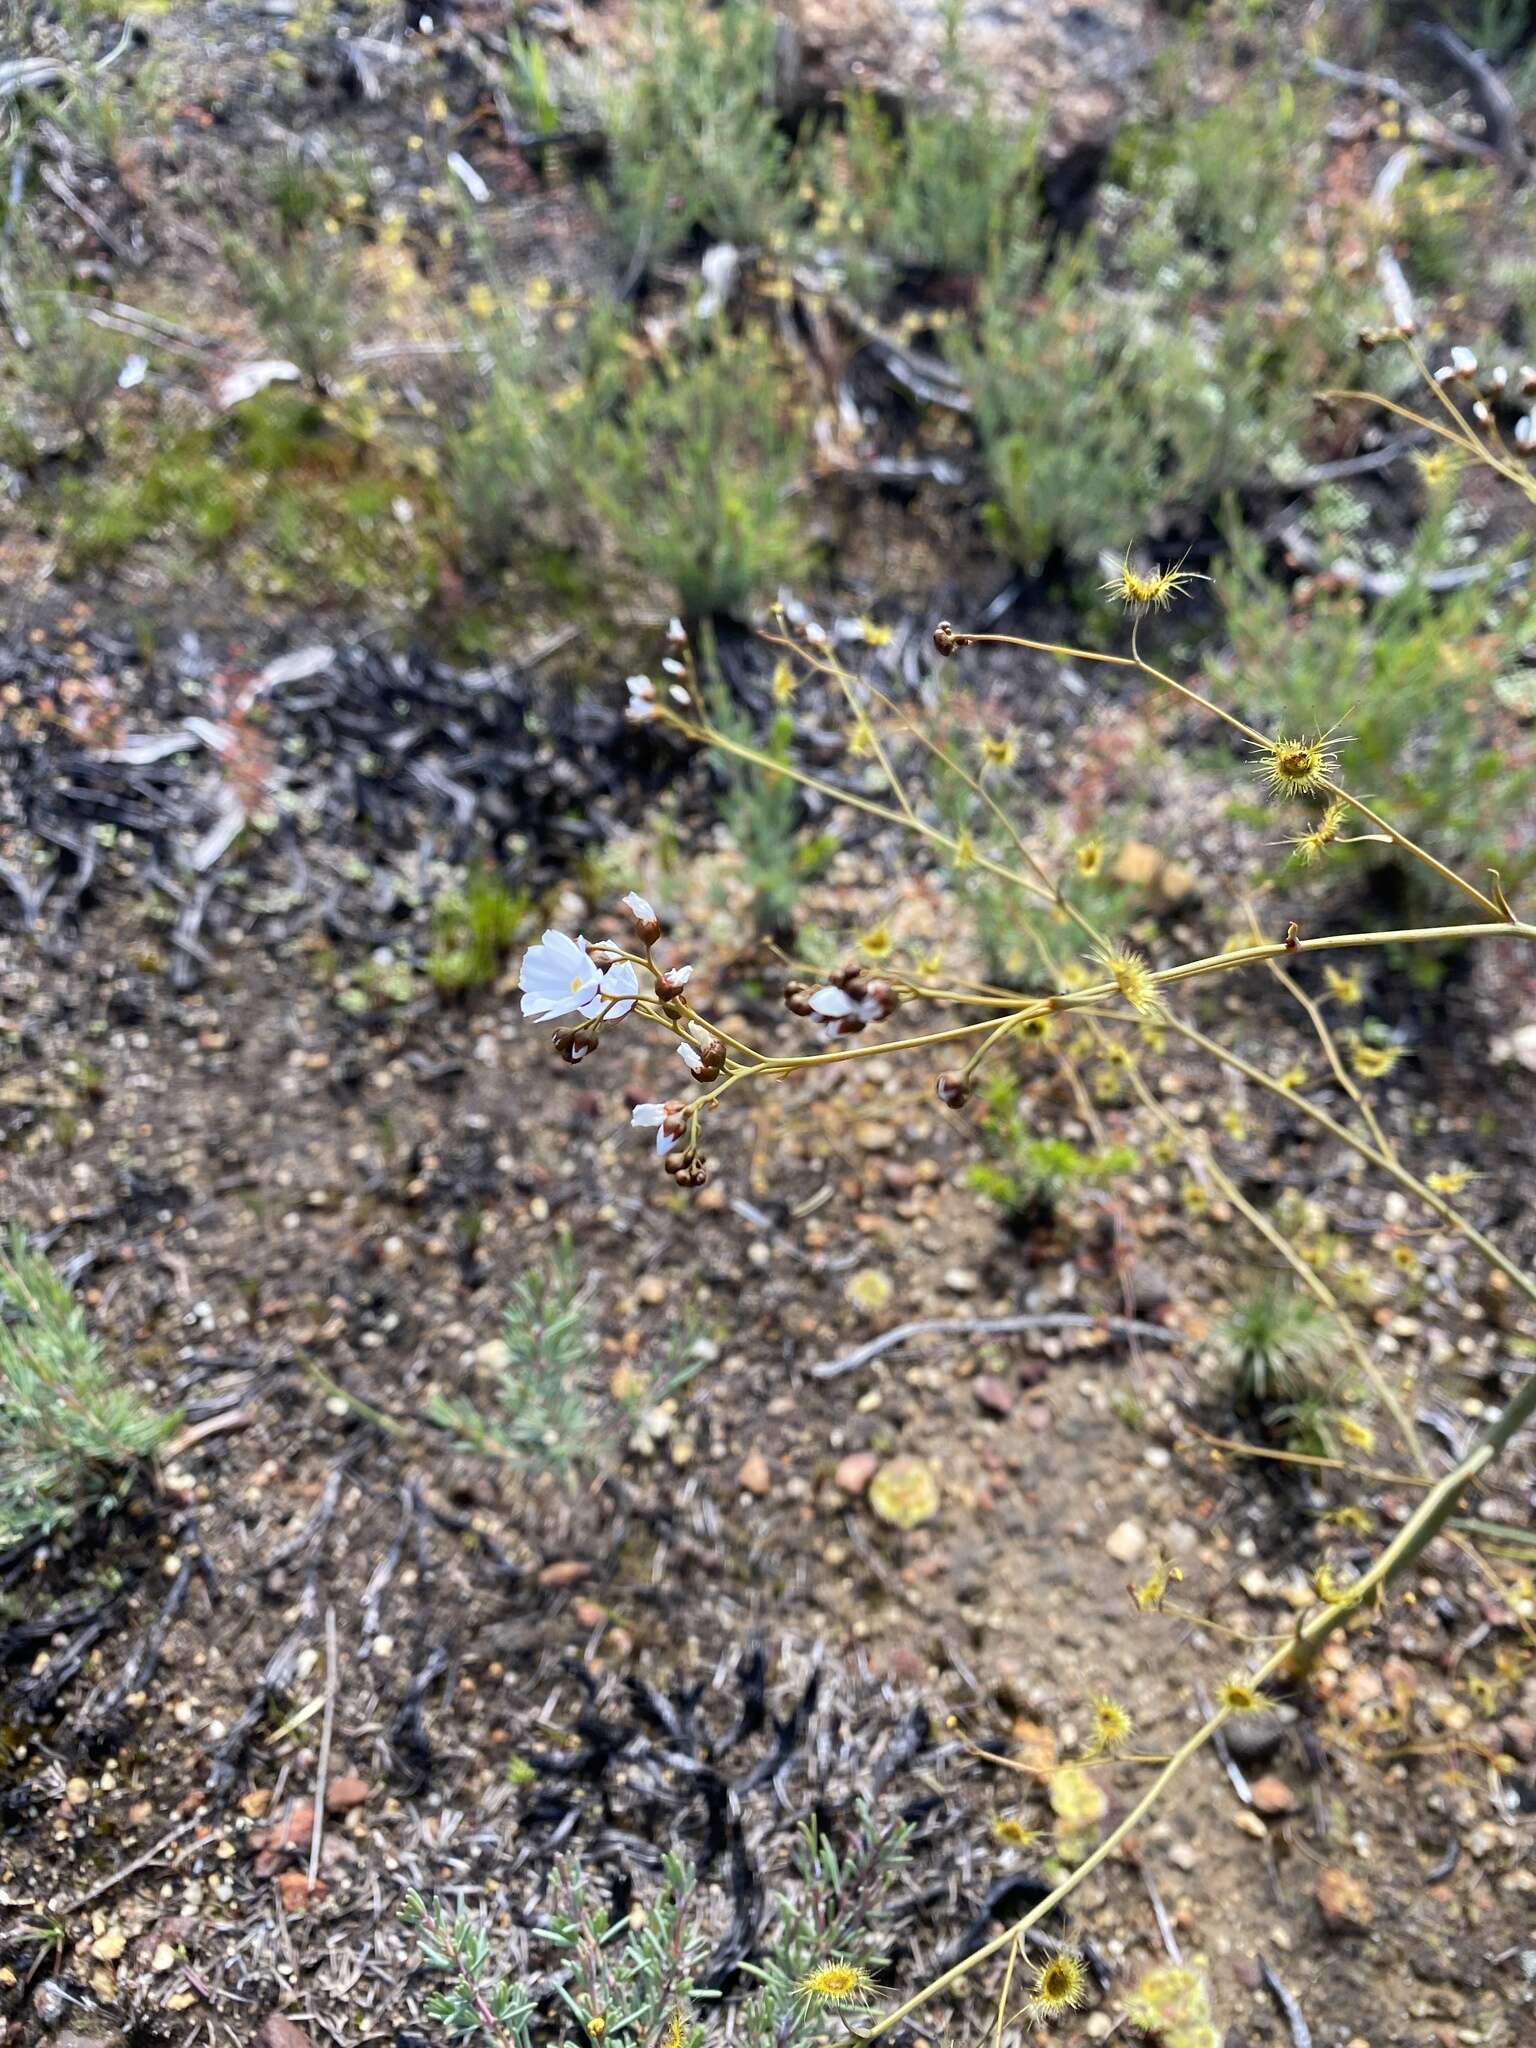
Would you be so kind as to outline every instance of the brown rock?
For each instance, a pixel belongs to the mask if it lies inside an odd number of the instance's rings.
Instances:
[[[538,1584],[545,1589],[559,1589],[579,1583],[591,1575],[591,1565],[582,1560],[568,1559],[554,1562],[542,1568],[538,1575]]]
[[[1294,1810],[1296,1801],[1290,1787],[1281,1779],[1271,1774],[1254,1781],[1250,1788],[1254,1810],[1266,1817],[1275,1817],[1287,1814]]]
[[[344,1813],[364,1803],[371,1795],[373,1787],[357,1776],[343,1776],[330,1782],[326,1789],[325,1802],[327,1812],[334,1814]]]
[[[314,1826],[315,1810],[312,1801],[305,1799],[290,1805],[282,1815],[265,1828],[254,1830],[250,1837],[251,1846],[257,1851],[256,1870],[258,1875],[268,1875],[279,1866],[288,1854],[307,1852]]]
[[[1361,1880],[1339,1866],[1328,1866],[1319,1875],[1316,1887],[1316,1899],[1324,1925],[1331,1933],[1356,1934],[1368,1931],[1374,1920],[1374,1907],[1369,1891]]]
[[[862,1496],[879,1466],[879,1461],[875,1454],[867,1451],[856,1451],[848,1454],[839,1462],[834,1474],[834,1484],[841,1492],[852,1497]]]
[[[972,1383],[972,1391],[979,1406],[985,1411],[998,1416],[1007,1416],[1012,1412],[1015,1402],[1013,1391],[1004,1380],[994,1375],[980,1375]]]
[[[773,1486],[772,1472],[767,1459],[761,1451],[753,1448],[743,1460],[737,1474],[737,1484],[745,1491],[758,1498],[764,1498],[771,1493]]]
[[[317,1879],[312,1887],[306,1871],[296,1869],[283,1872],[275,1879],[275,1887],[285,1911],[291,1914],[302,1914],[326,1895],[328,1889],[323,1880]]]
[[[313,2048],[310,2036],[298,2025],[281,2013],[275,2012],[268,2015],[252,2038],[251,2048]]]

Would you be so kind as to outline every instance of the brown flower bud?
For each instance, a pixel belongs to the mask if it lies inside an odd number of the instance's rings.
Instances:
[[[940,621],[934,629],[933,642],[936,650],[941,656],[950,657],[956,654],[961,643],[949,621]]]
[[[723,1070],[727,1054],[725,1043],[719,1037],[711,1037],[693,1046],[697,1064],[691,1064],[691,1070],[698,1081],[707,1085],[718,1078]]]
[[[957,1072],[947,1071],[939,1075],[936,1082],[936,1091],[940,1100],[946,1107],[957,1110],[963,1107],[970,1099],[973,1091],[970,1083]]]
[[[876,1005],[878,1018],[883,1020],[891,1015],[897,1006],[897,999],[891,983],[884,979],[874,979],[868,983],[865,993],[866,1000]]]
[[[664,1003],[677,1000],[684,993],[685,983],[674,979],[669,975],[665,973],[658,975],[653,989],[658,1000]]]
[[[783,994],[785,1005],[790,1012],[798,1016],[807,1017],[814,1015],[809,999],[811,991],[807,984],[797,980],[791,980],[785,984]]]
[[[579,1063],[596,1048],[599,1042],[599,1033],[583,1025],[582,1027],[563,1027],[552,1033],[552,1043],[559,1056],[567,1063],[573,1066]]]

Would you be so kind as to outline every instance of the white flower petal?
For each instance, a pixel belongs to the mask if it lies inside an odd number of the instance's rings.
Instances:
[[[680,988],[686,986],[694,974],[694,969],[692,965],[684,965],[665,970],[665,979],[676,987]]]
[[[598,972],[583,944],[556,930],[547,930],[541,941],[526,952],[519,972],[523,1015],[540,1020],[559,1017],[574,1011],[583,1015],[598,986]]]
[[[853,1015],[859,1007],[845,991],[836,987],[826,986],[814,990],[808,1000],[810,1009],[817,1014],[829,1018],[841,1018]]]
[[[606,970],[599,984],[593,1014],[604,1014],[614,1022],[629,1014],[634,1006],[634,1000],[639,994],[639,980],[633,964],[627,961],[620,961]]]
[[[621,907],[628,909],[637,922],[657,922],[656,913],[648,901],[632,890],[620,899]]]
[[[691,1073],[697,1078],[704,1064],[703,1058],[695,1046],[687,1042],[680,1042],[677,1049],[680,1057]]]
[[[655,1148],[657,1157],[665,1157],[680,1142],[681,1132],[669,1133],[664,1125],[658,1128]]]
[[[659,1127],[666,1115],[666,1104],[658,1102],[639,1104],[632,1110],[631,1123],[632,1128],[648,1128]]]

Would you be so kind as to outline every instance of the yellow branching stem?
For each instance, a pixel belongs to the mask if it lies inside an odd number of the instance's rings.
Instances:
[[[1241,1679],[1165,1760],[1128,1811],[1048,1897],[910,1998],[863,2027],[857,2038],[873,2043],[1006,1950],[1008,1959],[992,2028],[997,2048],[1024,1939],[1132,1836],[1189,1763],[1240,1708],[1262,1701],[1263,1688],[1303,1678],[1329,1636],[1371,1608],[1442,1530],[1461,1543],[1474,1567],[1499,1583],[1469,1539],[1513,1535],[1459,1511],[1470,1488],[1536,1414],[1536,1376],[1527,1377],[1471,1451],[1446,1475],[1436,1478],[1411,1416],[1334,1291],[1275,1223],[1245,1196],[1204,1134],[1193,1134],[1166,1110],[1131,1049],[1137,1027],[1150,1039],[1165,1029],[1297,1113],[1413,1198],[1536,1307],[1536,1281],[1448,1199],[1455,1178],[1414,1173],[1351,1073],[1320,1006],[1291,971],[1301,955],[1500,938],[1536,942],[1536,925],[1514,915],[1496,876],[1488,894],[1403,833],[1339,777],[1336,758],[1346,743],[1332,734],[1281,737],[1264,733],[1198,689],[1147,662],[1138,645],[1139,622],[1189,579],[1181,569],[1132,576],[1128,567],[1119,580],[1134,622],[1128,656],[1010,635],[937,629],[940,653],[986,644],[1133,671],[1243,739],[1276,796],[1324,796],[1332,825],[1315,834],[1319,857],[1346,811],[1477,908],[1477,921],[1394,930],[1302,934],[1294,922],[1271,940],[1254,924],[1252,942],[1160,967],[1096,927],[977,775],[872,683],[849,675],[822,638],[769,635],[775,645],[836,685],[892,800],[841,786],[717,730],[693,691],[689,713],[650,697],[647,714],[698,743],[912,834],[960,869],[971,868],[1018,891],[1035,914],[1023,928],[1038,957],[1040,987],[1025,993],[958,978],[948,987],[929,975],[884,974],[883,1003],[821,1051],[768,1055],[710,1025],[688,1003],[641,1000],[641,1012],[687,1043],[705,1030],[718,1039],[712,1084],[683,1110],[693,1143],[700,1117],[733,1088],[893,1054],[963,1047],[960,1071],[941,1077],[942,1099],[962,1104],[981,1065],[1027,1025],[1054,1017],[1080,1016],[1094,1042],[1111,1054],[1141,1105],[1181,1147],[1206,1189],[1215,1188],[1333,1320],[1352,1361],[1402,1438],[1414,1474],[1279,1451],[1259,1454],[1421,1492],[1419,1502],[1361,1576],[1341,1592],[1321,1577],[1319,1604]],[[1349,1110],[1335,1114],[1167,1007],[1184,985],[1260,964],[1268,969],[1305,1015]],[[1016,865],[924,815],[898,741],[876,731],[871,712],[881,712],[975,801],[996,850],[1007,840]],[[1437,411],[1425,414],[1370,393],[1345,393],[1408,419],[1536,497],[1536,484],[1478,436],[1413,351]],[[964,1021],[885,1038],[862,1035],[864,1022],[928,1002],[975,1012]],[[1087,962],[1061,967],[1041,933],[1042,911],[1087,940]],[[796,995],[811,1015],[847,1015],[836,976],[828,988]],[[1071,1055],[1057,1057],[1091,1129],[1098,1124]],[[1223,1454],[1254,1455],[1253,1447],[1210,1438]]]

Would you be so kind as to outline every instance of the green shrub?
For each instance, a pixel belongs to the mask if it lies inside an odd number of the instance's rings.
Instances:
[[[944,102],[911,112],[898,130],[870,93],[851,96],[843,130],[824,139],[819,154],[818,181],[824,196],[822,229],[840,241],[850,282],[863,298],[876,296],[891,263],[960,276],[979,275],[1004,247],[1016,246],[1034,227],[1033,134],[996,118],[983,80],[963,69],[946,78]]]
[[[1217,1352],[1230,1383],[1233,1403],[1241,1411],[1263,1410],[1279,1403],[1295,1404],[1322,1398],[1329,1385],[1329,1365],[1339,1343],[1329,1320],[1310,1296],[1278,1286],[1265,1286],[1243,1297],[1219,1323],[1214,1334]]]
[[[720,810],[729,843],[740,856],[743,874],[751,889],[753,922],[762,935],[786,940],[794,935],[798,906],[805,887],[824,872],[839,844],[834,834],[806,832],[803,821],[803,802],[798,785],[788,775],[776,775],[724,754],[719,755],[724,789]],[[765,737],[758,734],[722,688],[711,693],[711,713],[716,727],[728,737],[753,746],[776,760],[789,760],[795,724],[788,711],[777,712]]]
[[[1133,1168],[1137,1160],[1130,1147],[1116,1146],[1086,1152],[1065,1138],[1039,1136],[1037,1118],[1022,1096],[1017,1075],[1002,1069],[989,1075],[981,1094],[980,1136],[989,1158],[968,1169],[968,1185],[1000,1209],[1011,1227],[1023,1231],[1051,1223],[1061,1202],[1075,1191]]]
[[[609,141],[611,198],[615,220],[632,257],[646,263],[665,257],[701,230],[714,239],[752,246],[768,241],[787,224],[790,206],[789,151],[774,110],[777,14],[764,0],[727,0],[709,9],[692,0],[639,0],[635,49],[607,91],[603,123]]]
[[[555,346],[553,337],[498,292],[491,295],[489,314],[473,323],[472,342],[485,367],[462,424],[448,435],[444,457],[448,491],[473,561],[483,569],[503,569],[530,540],[535,523],[545,544],[558,509],[556,485],[565,479],[563,416],[551,405],[555,370],[569,350]],[[584,336],[580,348],[595,355],[601,350],[606,335]],[[580,389],[587,379],[579,369],[573,388]]]
[[[597,1428],[587,1385],[598,1355],[599,1340],[580,1263],[568,1240],[562,1240],[548,1267],[530,1272],[516,1284],[502,1322],[505,1361],[497,1368],[495,1415],[487,1416],[469,1399],[435,1394],[428,1406],[429,1419],[456,1434],[465,1447],[499,1458],[523,1470],[549,1472],[568,1484],[596,1444]]]
[[[129,349],[126,341],[92,321],[90,295],[69,288],[63,278],[35,257],[26,264],[18,295],[18,310],[32,346],[14,358],[22,378],[42,404],[65,421],[88,447],[99,446],[103,417],[115,391]]]
[[[1212,110],[1132,132],[1115,160],[1126,182],[1101,194],[1104,233],[1087,233],[1046,264],[1038,248],[1014,247],[993,267],[983,292],[977,333],[958,332],[951,349],[974,394],[976,424],[996,492],[994,522],[1001,541],[1026,564],[1039,565],[1055,548],[1083,563],[1139,534],[1162,532],[1176,516],[1198,514],[1288,451],[1307,414],[1310,392],[1344,359],[1353,341],[1353,299],[1325,248],[1303,244],[1301,215],[1310,195],[1315,125],[1303,120],[1284,90],[1265,80]]]
[[[1315,735],[1346,711],[1339,742],[1341,778],[1384,810],[1412,838],[1469,873],[1497,866],[1509,888],[1536,867],[1529,808],[1536,793],[1536,741],[1506,699],[1523,650],[1536,630],[1536,593],[1524,582],[1499,593],[1497,572],[1441,595],[1428,586],[1435,571],[1464,565],[1474,543],[1447,489],[1435,489],[1407,554],[1394,559],[1403,581],[1397,593],[1370,603],[1348,588],[1318,589],[1299,604],[1287,582],[1266,573],[1262,543],[1238,533],[1216,587],[1232,643],[1232,706],[1263,731],[1293,735]],[[1330,872],[1339,860],[1395,865],[1413,890],[1423,889],[1422,869],[1375,840],[1359,846],[1330,846],[1326,858]],[[1286,817],[1287,827],[1306,826],[1307,819]],[[1364,544],[1355,538],[1347,549],[1358,556]]]
[[[426,974],[440,994],[458,994],[487,986],[495,980],[505,956],[515,942],[530,910],[528,896],[510,890],[493,868],[481,865],[469,871],[462,887],[442,894],[433,905],[434,942],[425,962]]]
[[[17,1230],[0,1256],[0,1551],[53,1532],[87,1515],[105,1515],[121,1504],[144,1466],[177,1423],[177,1416],[157,1414],[110,1366],[65,1283]]]
[[[768,337],[753,329],[736,336],[719,327],[677,338],[643,361],[613,350],[593,366],[593,380],[582,415],[571,419],[571,465],[588,507],[640,573],[671,588],[685,614],[695,618],[742,613],[756,595],[801,571],[807,557],[800,519],[789,494],[810,454],[806,424],[790,379]]]
[[[223,253],[246,301],[273,350],[293,363],[311,389],[321,395],[333,389],[349,359],[357,316],[355,251],[340,237],[325,235],[295,198],[281,210],[273,210],[277,233],[260,240],[226,237]]]
[[[428,2015],[454,2040],[485,2033],[506,2048],[533,2048],[534,2040],[567,2048],[587,2048],[595,2038],[627,2048],[702,2048],[708,2031],[698,2011],[719,1995],[700,1980],[719,1940],[715,1901],[703,1894],[690,1865],[670,1854],[663,1859],[661,1887],[643,1910],[618,1920],[600,1895],[596,1875],[570,1857],[555,1867],[548,1920],[532,1932],[533,1970],[495,1957],[490,1922],[411,1891],[402,1909],[407,1924],[419,1928],[423,1961],[445,1981],[427,2002]],[[903,1865],[909,1829],[900,1823],[878,1828],[862,1807],[854,1840],[843,1856],[812,1825],[804,1829],[758,1963],[745,1966],[755,1985],[733,2009],[733,2032],[749,2048],[804,2048],[826,2038],[829,2008],[862,2008],[872,2003],[885,1958],[887,1918]],[[817,1972],[835,1973],[836,1994],[814,1990]]]

